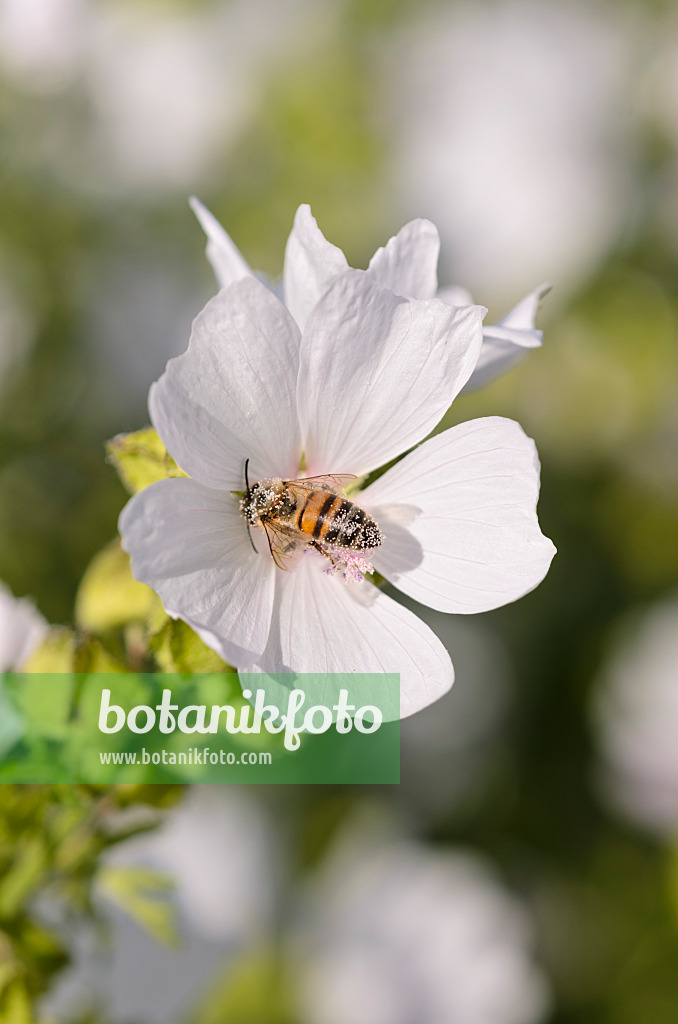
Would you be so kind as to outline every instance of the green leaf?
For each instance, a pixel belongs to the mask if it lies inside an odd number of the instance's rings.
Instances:
[[[95,637],[85,634],[78,635],[65,627],[54,626],[37,649],[33,653],[24,667],[24,674],[29,675],[36,673],[102,672],[125,672],[125,666]]]
[[[119,661],[105,648],[103,644],[94,637],[89,636],[78,645],[75,662],[75,671],[81,673],[85,672],[92,673],[121,673],[127,671],[126,666]]]
[[[24,717],[18,713],[6,689],[4,677],[0,674],[0,759],[11,749],[24,732]]]
[[[30,657],[24,666],[24,672],[29,675],[34,673],[107,672],[125,672],[125,666],[110,653],[98,639],[88,634],[78,635],[64,627],[52,627],[42,643]]]
[[[11,918],[33,893],[41,880],[48,863],[47,854],[42,836],[35,836],[22,843],[16,845],[12,866],[4,874],[0,888],[0,916],[4,919]]]
[[[65,673],[72,671],[75,656],[76,646],[75,634],[66,628],[58,627],[52,627],[40,645],[29,658],[24,667],[25,673],[42,673],[46,672]]]
[[[230,964],[224,980],[219,980],[191,1018],[192,1024],[221,1024],[225,1021],[236,1021],[240,1024],[291,1024],[299,1019],[294,1010],[293,992],[295,979],[276,951],[264,948],[246,954],[234,963]]]
[[[17,980],[10,987],[0,1007],[0,1024],[34,1024],[35,1018],[31,1009],[30,1000],[23,982]]]
[[[15,677],[15,706],[25,715],[27,731],[45,738],[59,739],[65,736],[69,730],[69,723],[77,677],[73,673],[32,672]]]
[[[93,559],[83,577],[76,597],[75,614],[78,625],[91,632],[98,633],[137,620],[143,620],[149,615],[155,599],[153,592],[146,585],[135,581],[131,571],[129,557],[122,549],[119,541],[115,540],[106,547]]]
[[[167,451],[155,430],[150,427],[128,434],[122,434],[115,437],[107,443],[106,448],[108,460],[114,465],[124,486],[132,495],[153,483],[171,477],[183,477],[187,476],[177,465]]]
[[[10,955],[9,950],[2,949],[3,959],[0,959],[0,998],[9,986],[9,985],[17,976],[19,969],[19,965],[14,960],[9,959]],[[8,941],[0,932],[0,946],[10,945]]]
[[[167,618],[163,625],[150,641],[150,646],[162,671],[169,672],[180,672],[203,673],[234,671],[216,653],[206,646],[197,634],[184,621]]]
[[[108,865],[99,871],[97,883],[99,891],[124,910],[143,928],[159,942],[167,946],[174,946],[178,944],[179,938],[177,929],[175,908],[167,899],[167,895],[172,892],[174,885],[171,876],[142,867],[124,867]]]

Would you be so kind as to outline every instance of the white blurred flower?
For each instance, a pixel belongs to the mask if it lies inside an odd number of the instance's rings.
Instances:
[[[45,92],[57,89],[70,81],[77,67],[83,41],[87,10],[83,0],[0,0],[0,70],[31,92]]]
[[[228,81],[228,61],[219,55],[217,41],[206,18],[185,10],[161,16],[152,7],[124,5],[99,15],[92,27],[92,36],[88,50],[88,91],[91,96],[93,121],[106,175],[135,187],[179,187],[199,175],[214,156],[220,135],[229,132],[229,118],[235,126],[241,115],[242,98]]]
[[[190,929],[214,940],[232,942],[252,941],[266,931],[272,923],[279,870],[272,855],[274,839],[271,822],[260,803],[232,787],[193,786],[189,789],[186,798],[160,828],[145,836],[141,836],[117,848],[111,860],[117,864],[146,864],[171,876],[176,900],[182,917]]]
[[[286,307],[260,282],[249,276],[220,291],[195,321],[188,352],[171,362],[149,396],[151,418],[167,448],[192,479],[167,479],[135,495],[122,512],[119,528],[136,577],[156,590],[169,614],[186,620],[226,661],[247,672],[399,672],[403,717],[431,703],[452,685],[454,669],[439,639],[422,621],[365,579],[348,587],[327,572],[324,555],[307,546],[295,571],[282,571],[263,544],[255,551],[235,491],[244,491],[245,460],[250,460],[250,482],[343,473],[363,477],[419,443],[431,432],[473,372],[482,341],[482,308],[400,298],[361,271],[347,271],[334,280],[313,307],[302,334]],[[385,533],[384,544],[370,552],[372,563],[386,579],[418,601],[445,612],[476,613],[501,606],[532,590],[545,576],[555,548],[540,532],[536,515],[539,475],[535,446],[515,422],[495,417],[465,423],[427,440],[352,500],[373,517]]]
[[[119,869],[141,867],[169,874],[175,887],[171,896],[179,912],[181,947],[165,948],[136,924],[122,908],[95,891],[97,903],[110,928],[109,941],[102,951],[99,937],[82,928],[71,936],[70,945],[73,962],[60,976],[43,1007],[50,1019],[67,1022],[82,1018],[92,1003],[106,1005],[106,1018],[116,1024],[142,1019],[147,1024],[164,1024],[186,1018],[227,963],[270,933],[284,857],[265,809],[253,793],[227,786],[194,786],[188,790],[185,798],[159,829],[116,846],[105,858],[102,875],[109,866]]]
[[[651,227],[653,231],[662,234],[664,240],[674,251],[678,250],[678,21],[675,8],[667,7],[666,16],[655,23],[655,35],[650,41],[649,51],[653,57],[643,65],[644,76],[639,93],[643,113],[656,132],[657,128],[666,136],[661,166],[655,168],[651,180],[652,192],[650,198],[652,204],[646,214],[654,209],[655,217]]]
[[[86,314],[81,333],[99,365],[99,377],[105,381],[104,401],[109,401],[111,416],[133,420],[144,406],[150,384],[161,373],[169,358],[181,353],[186,347],[186,337],[196,310],[205,298],[181,263],[159,249],[135,239],[134,245],[125,246],[111,245],[103,254],[92,261],[90,286],[88,290]]]
[[[0,0],[0,77],[6,76],[24,93],[40,94],[46,102],[55,97],[57,102],[45,111],[45,124],[26,153],[78,191],[108,195],[140,191],[155,196],[160,189],[192,189],[212,182],[223,159],[262,106],[265,86],[290,61],[312,52],[332,35],[339,5],[333,0],[289,0],[284,5],[272,0],[241,0],[204,4],[100,3],[85,0]],[[21,139],[20,152],[25,160],[25,118],[19,105],[11,127]]]
[[[543,275],[558,282],[558,295],[583,283],[623,230],[625,217],[631,216],[632,155],[629,113],[633,105],[628,19],[619,19],[610,5],[604,8],[547,0],[503,0],[490,4],[435,5],[395,43],[387,64],[383,105],[390,111],[394,144],[391,163],[401,212],[423,211],[440,226],[455,278],[477,290],[491,282],[493,294],[506,299]]]
[[[649,608],[642,618],[627,620],[620,629],[617,643],[604,667],[596,692],[595,713],[596,734],[601,758],[601,788],[611,806],[628,819],[657,832],[675,834],[678,829],[678,597]]]
[[[6,587],[0,583],[0,672],[19,670],[30,655],[40,643],[47,631],[48,625],[32,603],[26,599],[16,599]]]
[[[227,4],[159,11],[155,5],[127,4],[101,7],[93,18],[84,57],[93,133],[90,140],[93,169],[111,186],[144,190],[195,188],[196,182],[210,181],[218,165],[258,109],[262,82],[282,63],[312,46],[329,30],[331,7],[306,0],[293,0],[283,6],[273,0],[234,0]],[[93,186],[102,185],[92,177]]]
[[[549,1005],[548,985],[531,957],[532,932],[522,906],[508,895],[484,863],[469,855],[431,850],[415,843],[393,842],[369,849],[359,843],[349,844],[312,892],[299,949],[306,975],[302,991],[302,1019],[312,1024],[444,1024],[534,1024],[544,1018]]]
[[[471,296],[464,288],[450,287],[438,290],[437,271],[440,241],[437,229],[429,221],[418,219],[408,224],[372,257],[366,274],[374,281],[398,295],[418,299],[438,298],[447,304],[461,306],[472,304]],[[350,269],[344,253],[324,238],[308,205],[300,205],[286,247],[281,297],[302,330],[312,309],[333,280]],[[483,346],[475,369],[464,390],[469,391],[483,386],[521,361],[530,350],[541,345],[544,332],[535,328],[539,300],[548,292],[550,285],[543,284],[527,296],[497,323],[483,328]],[[206,253],[221,288],[254,274],[223,227],[197,199],[191,198],[191,206],[208,238]]]

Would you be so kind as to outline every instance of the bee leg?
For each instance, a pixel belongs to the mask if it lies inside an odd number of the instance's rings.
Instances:
[[[316,541],[311,541],[310,545],[313,549],[317,551],[327,558],[333,567],[335,568],[336,562],[332,555]]]

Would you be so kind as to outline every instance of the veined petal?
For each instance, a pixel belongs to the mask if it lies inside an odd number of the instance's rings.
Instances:
[[[483,344],[476,367],[464,390],[468,392],[484,386],[519,363],[526,357],[530,349],[541,347],[544,331],[534,328],[540,299],[550,290],[550,284],[546,283],[541,285],[523,299],[495,325],[485,326],[483,334]]]
[[[347,585],[322,573],[318,555],[308,552],[295,572],[277,574],[275,602],[269,644],[254,666],[238,665],[241,671],[332,673],[378,672],[399,673],[401,686],[401,718],[412,714],[435,701],[451,687],[455,675],[448,653],[434,633],[416,616],[368,582]]]
[[[421,603],[444,612],[471,613],[487,611],[515,600],[536,587],[546,574],[556,548],[540,531],[536,513],[539,484],[539,464],[534,442],[526,436],[517,423],[499,416],[469,421],[435,436],[413,451],[360,495],[359,503],[375,517],[385,536],[384,544],[372,557],[373,564],[391,583]]]
[[[418,299],[430,299],[436,297],[437,285],[437,266],[440,247],[439,232],[429,220],[417,219],[407,224],[383,247],[377,250],[371,260],[367,272],[377,283],[398,295]]]
[[[196,197],[192,196],[189,200],[190,206],[204,231],[207,236],[206,255],[213,269],[220,287],[227,287],[244,278],[253,276],[251,269],[238,249],[222,226],[211,213]]]
[[[363,474],[387,462],[421,440],[434,428],[473,371],[481,345],[483,307],[472,306],[456,308],[436,300],[408,300],[378,286],[365,271],[349,271],[334,281],[312,312],[301,342],[298,405],[309,475],[332,472]]]
[[[238,510],[238,499],[233,495],[205,487],[191,479],[176,478],[156,482],[133,497],[121,513],[119,524],[123,547],[129,553],[134,577],[151,587],[160,597],[168,615],[187,621],[230,664],[260,655],[267,645],[274,597],[274,565],[262,548],[258,556],[250,545],[244,521]]]
[[[285,303],[299,326],[303,330],[310,312],[334,278],[348,270],[348,265],[343,251],[326,240],[311,212],[310,206],[303,204],[297,209],[293,227],[286,245],[284,268],[284,287]]]
[[[282,303],[260,282],[250,277],[225,289],[212,299],[194,321],[188,352],[170,361],[164,374],[151,390],[149,400],[151,419],[167,448],[183,470],[207,486],[226,489],[244,489],[244,461],[251,459],[250,480],[271,476],[294,477],[298,471],[301,446],[296,407],[296,392],[299,352],[299,330]]]

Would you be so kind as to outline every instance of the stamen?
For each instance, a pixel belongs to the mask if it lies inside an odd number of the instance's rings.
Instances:
[[[340,575],[344,583],[361,583],[366,575],[374,573],[374,567],[369,561],[369,552],[348,551],[344,548],[340,548],[328,546],[328,549],[334,561],[323,570],[326,575]]]

